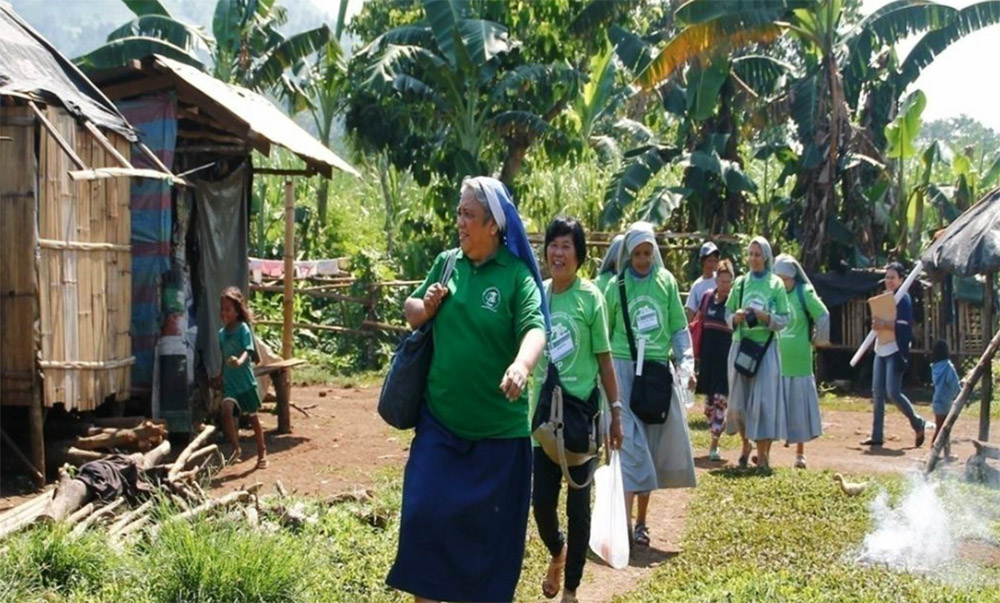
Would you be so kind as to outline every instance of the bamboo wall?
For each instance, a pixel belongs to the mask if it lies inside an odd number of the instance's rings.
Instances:
[[[12,406],[30,406],[35,398],[35,361],[37,346],[35,323],[37,303],[35,252],[36,248],[35,229],[36,210],[35,191],[35,118],[27,107],[1,107],[0,112],[0,135],[12,140],[0,140],[0,404]]]
[[[127,398],[132,359],[129,332],[131,310],[130,199],[128,178],[72,181],[67,172],[77,168],[45,129],[38,125],[38,156],[37,204],[28,215],[37,211],[37,241],[34,224],[24,219],[16,226],[4,218],[4,261],[14,264],[19,278],[28,273],[37,292],[37,304],[8,305],[3,317],[3,357],[21,370],[24,363],[30,371],[36,352],[43,375],[41,390],[45,407],[64,402],[67,409],[93,410],[109,396],[121,399]],[[47,118],[89,168],[118,166],[117,162],[65,109],[43,106]],[[8,350],[8,328],[34,324],[37,318],[39,341],[25,337]],[[123,156],[130,156],[130,143],[111,132],[105,133]],[[8,404],[8,379],[4,379],[3,404]],[[13,176],[5,155],[1,170]],[[30,162],[20,173],[34,173]],[[8,249],[22,252],[7,257]],[[9,280],[5,269],[1,278]]]

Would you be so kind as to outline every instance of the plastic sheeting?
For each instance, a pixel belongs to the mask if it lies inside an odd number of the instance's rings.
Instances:
[[[197,349],[209,378],[218,375],[221,370],[221,353],[218,340],[218,331],[222,326],[219,314],[219,302],[222,291],[229,286],[237,286],[246,294],[248,279],[248,232],[247,197],[249,171],[245,163],[220,181],[194,181],[197,212],[197,234],[199,250],[198,275],[201,287],[197,309]]]
[[[136,141],[136,134],[116,108],[79,69],[27,23],[21,19],[9,4],[0,1],[0,63],[0,95],[9,95],[33,97],[52,97],[58,99],[70,113],[88,120],[100,127],[115,131],[130,141]]]
[[[978,274],[988,274],[1000,271],[1000,189],[995,189],[951,223],[937,239],[927,249],[921,257],[926,269],[947,272],[961,276],[972,276]]]

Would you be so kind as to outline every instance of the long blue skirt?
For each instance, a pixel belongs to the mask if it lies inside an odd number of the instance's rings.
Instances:
[[[454,435],[430,413],[424,405],[404,473],[400,533],[396,559],[386,581],[389,586],[425,598],[441,601],[511,601],[521,572],[530,501],[531,471],[531,438],[468,440]]]

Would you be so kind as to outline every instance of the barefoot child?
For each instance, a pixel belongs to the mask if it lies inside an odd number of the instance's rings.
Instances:
[[[242,453],[234,417],[245,413],[251,422],[256,439],[258,456],[257,469],[267,468],[266,447],[257,412],[261,405],[257,382],[253,370],[253,362],[258,359],[250,326],[252,320],[240,290],[235,287],[228,287],[223,291],[220,302],[220,316],[224,326],[218,332],[223,361],[221,378],[224,399],[222,417],[224,431],[234,450],[231,460],[238,461]]]
[[[935,441],[950,409],[951,404],[959,392],[960,386],[957,372],[951,361],[947,342],[943,340],[937,340],[932,347],[931,359],[932,365],[932,379],[934,387],[932,410],[935,416],[935,428],[934,437]],[[946,442],[944,449],[945,457],[950,457],[950,442]]]

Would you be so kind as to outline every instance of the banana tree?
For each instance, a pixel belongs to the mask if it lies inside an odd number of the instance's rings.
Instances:
[[[399,146],[402,138],[426,151],[396,155],[397,164],[433,163],[437,170],[449,176],[489,171],[486,150],[497,137],[503,142],[501,179],[510,186],[530,147],[541,137],[553,131],[550,123],[578,93],[580,73],[567,65],[519,63],[515,52],[519,45],[501,24],[471,17],[469,4],[455,0],[422,0],[425,19],[419,23],[398,27],[381,35],[355,55],[350,70],[366,75],[356,83],[346,124],[362,142],[380,148]],[[386,132],[384,126],[391,120],[395,125]],[[407,136],[401,138],[399,128],[405,128]]]
[[[659,87],[691,60],[713,61],[732,48],[753,44],[768,44],[782,38],[792,41],[801,76],[788,79],[784,95],[779,98],[772,116],[791,115],[804,153],[796,188],[804,193],[804,214],[810,216],[800,237],[805,267],[813,271],[823,262],[830,220],[838,215],[840,207],[838,188],[847,165],[864,165],[850,160],[851,153],[864,146],[854,138],[852,103],[857,101],[867,77],[874,77],[867,67],[869,60],[913,33],[953,31],[943,37],[950,41],[972,27],[950,31],[960,11],[925,0],[899,0],[888,4],[853,26],[845,21],[846,11],[842,0],[812,1],[777,0],[749,3],[736,0],[692,0],[679,8],[675,16],[687,26],[665,46],[637,81],[647,88]],[[943,42],[925,44],[928,48],[943,49]],[[988,20],[988,14],[976,23]]]
[[[212,73],[217,79],[260,91],[286,92],[291,80],[284,76],[297,62],[319,50],[331,37],[329,28],[325,25],[286,37],[277,29],[287,21],[287,11],[274,0],[218,0],[215,6],[211,36],[200,29],[177,20],[156,0],[122,0],[136,14],[135,18],[109,34],[106,44],[74,61],[83,68],[108,69],[122,66],[133,60],[140,60],[154,53],[165,55]],[[209,61],[202,60],[199,49],[208,51]]]

